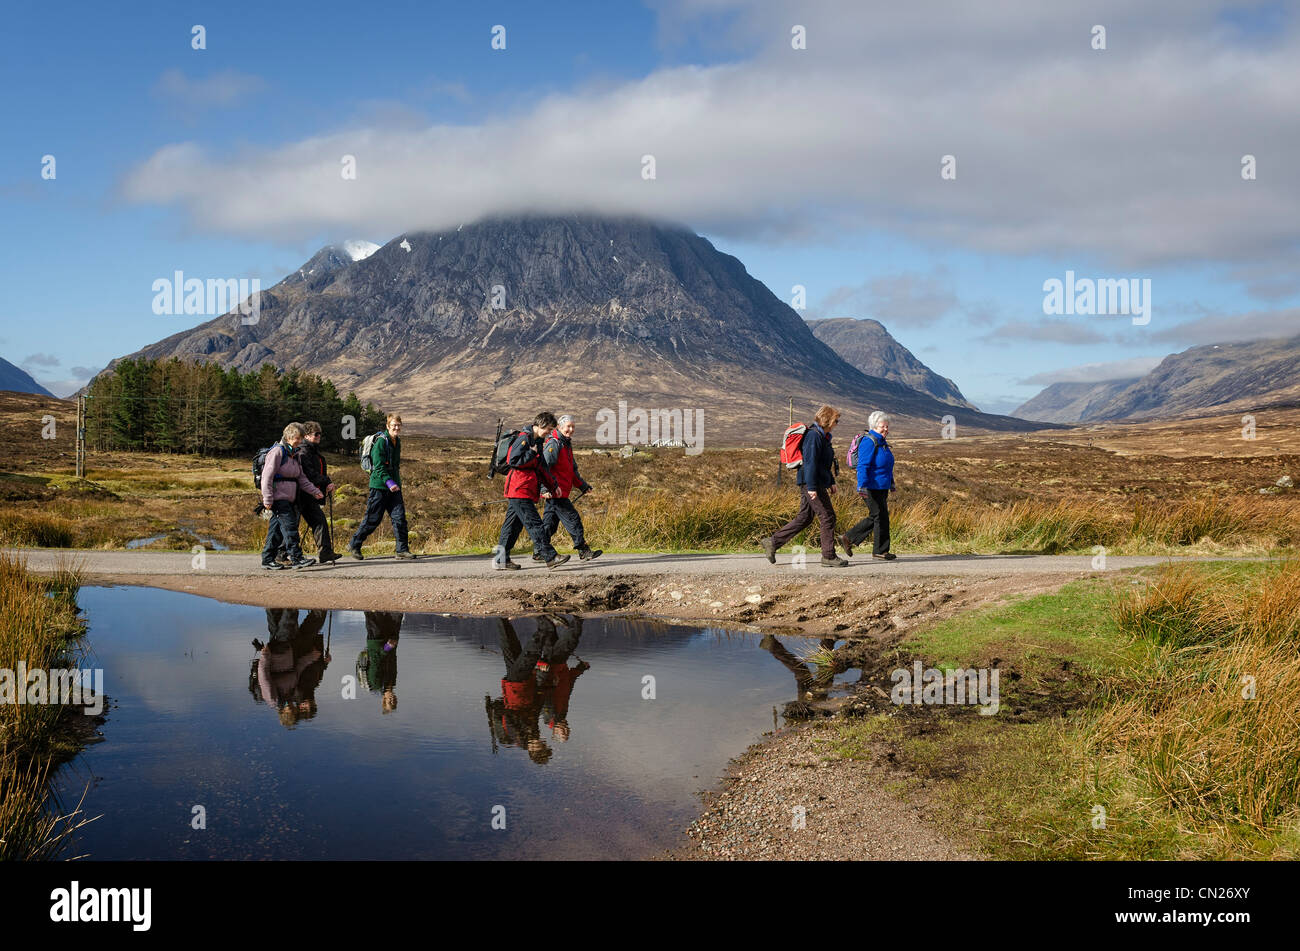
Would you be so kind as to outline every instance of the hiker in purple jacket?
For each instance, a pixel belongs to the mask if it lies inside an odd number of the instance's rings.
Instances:
[[[319,500],[324,498],[323,494],[305,475],[297,458],[298,448],[304,439],[304,429],[294,421],[285,427],[281,440],[267,453],[260,481],[263,507],[271,512],[267,536],[262,555],[262,568],[269,570],[279,570],[283,568],[274,558],[282,542],[288,554],[291,568],[302,568],[315,564],[315,559],[303,558],[298,530],[299,512],[295,503],[299,489]]]

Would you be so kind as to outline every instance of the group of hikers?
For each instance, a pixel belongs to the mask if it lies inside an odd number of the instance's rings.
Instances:
[[[809,425],[797,424],[787,430],[780,460],[796,470],[802,505],[793,520],[760,542],[769,562],[776,563],[776,551],[818,520],[823,567],[845,567],[850,563],[837,555],[837,543],[849,556],[871,536],[873,558],[891,561],[888,498],[894,487],[894,456],[888,444],[889,416],[880,410],[869,415],[868,430],[852,438],[845,462],[856,471],[857,492],[870,513],[839,537],[835,534],[836,516],[831,496],[835,494],[838,463],[831,437],[842,413],[824,404]],[[576,489],[584,495],[592,489],[579,473],[572,445],[575,418],[543,411],[526,427],[498,435],[490,473],[504,472],[506,512],[492,561],[495,570],[520,569],[509,555],[524,530],[532,541],[533,559],[554,570],[572,557],[559,554],[551,542],[560,525],[570,534],[575,552],[585,562],[603,554],[587,543],[583,522],[571,496]],[[270,522],[260,562],[266,570],[309,567],[318,561],[303,555],[298,526],[305,519],[315,539],[321,564],[339,560],[322,503],[331,504],[335,488],[319,446],[323,429],[317,421],[286,425],[280,441],[259,453],[254,465],[254,480],[261,493],[260,514]],[[363,560],[362,545],[388,515],[393,529],[396,558],[412,560],[401,480],[401,415],[388,413],[385,429],[362,441],[361,463],[369,475],[366,511],[346,549],[351,558]]]
[[[504,495],[507,507],[492,565],[498,569],[517,569],[521,566],[508,557],[523,530],[533,542],[533,559],[553,569],[569,561],[570,555],[558,555],[550,540],[561,525],[566,529],[581,560],[592,560],[603,553],[587,544],[582,518],[570,496],[575,489],[585,494],[592,489],[579,473],[572,447],[574,417],[541,412],[527,429],[512,431],[500,443],[499,469],[506,473]],[[336,488],[319,447],[322,431],[319,423],[312,421],[285,425],[280,441],[259,453],[254,465],[254,481],[261,494],[260,514],[270,521],[261,559],[263,569],[280,570],[335,562],[342,556],[334,549],[330,520],[325,516],[321,502],[331,501]],[[369,474],[365,515],[348,543],[347,551],[354,559],[363,560],[362,546],[387,515],[393,528],[396,558],[412,560],[401,480],[401,415],[388,414],[385,429],[365,439],[362,446],[362,466]],[[308,558],[302,553],[299,520],[307,521],[317,544],[318,558]],[[536,508],[542,500],[546,500],[542,514]]]
[[[492,752],[497,753],[498,746],[523,748],[533,762],[542,765],[550,759],[552,750],[542,736],[541,722],[549,728],[551,738],[558,743],[567,742],[570,736],[568,713],[574,683],[591,665],[582,660],[570,667],[568,661],[576,652],[582,633],[582,617],[575,615],[558,618],[566,630],[560,635],[551,616],[538,616],[536,631],[522,647],[510,618],[499,618],[499,639],[505,671],[500,683],[502,695],[495,700],[485,695],[485,706],[492,735]]]
[[[544,614],[536,618],[536,629],[523,645],[510,618],[498,618],[498,638],[504,669],[498,697],[484,696],[493,754],[503,747],[521,748],[538,765],[546,763],[554,753],[541,731],[544,723],[551,741],[564,744],[569,738],[568,710],[574,683],[591,665],[581,660],[570,666],[582,635],[582,617],[574,615],[554,617]],[[297,609],[266,608],[268,639],[252,639],[255,654],[249,669],[248,690],[254,700],[272,709],[287,729],[318,715],[316,693],[331,659],[330,642],[324,632],[329,611],[310,609],[301,618]],[[396,710],[397,648],[404,616],[401,612],[364,611],[366,643],[356,660],[356,685],[379,696],[381,712],[386,715]],[[561,634],[557,629],[556,620],[565,628]]]
[[[832,442],[832,434],[841,416],[841,411],[824,404],[817,412],[811,425],[796,425],[787,430],[781,459],[786,465],[797,469],[796,483],[801,487],[801,506],[795,517],[771,536],[762,539],[761,545],[770,563],[776,563],[776,551],[809,526],[815,517],[819,522],[821,565],[828,567],[846,567],[850,562],[837,556],[836,543],[840,544],[848,556],[871,535],[873,540],[872,558],[892,561],[897,557],[890,549],[888,494],[896,489],[893,476],[894,456],[887,442],[890,420],[888,414],[877,410],[868,417],[868,430],[854,437],[846,454],[846,462],[857,474],[857,492],[868,508],[869,514],[840,536],[835,535],[836,515],[831,498],[836,492],[836,473],[838,464]]]

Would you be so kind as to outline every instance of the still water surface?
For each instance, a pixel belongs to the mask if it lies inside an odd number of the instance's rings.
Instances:
[[[111,702],[102,741],[62,769],[55,782],[63,803],[75,803],[89,781],[85,813],[102,816],[79,833],[75,850],[94,859],[640,858],[674,845],[699,808],[698,790],[713,786],[729,759],[773,727],[773,709],[796,697],[792,660],[772,638],[629,619],[462,618],[431,614],[255,608],[150,588],[84,588],[78,599],[89,620],[90,655],[80,664],[102,668]],[[783,647],[799,654],[816,642],[788,638]],[[549,671],[537,674],[532,655],[550,657]],[[199,805],[207,828],[192,828]]]

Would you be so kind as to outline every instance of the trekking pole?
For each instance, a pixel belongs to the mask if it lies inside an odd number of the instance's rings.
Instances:
[[[492,746],[492,753],[495,755],[498,751],[498,747],[495,730],[493,727],[493,719],[490,695],[485,695],[485,707],[487,715]]]
[[[333,495],[332,491],[329,495],[328,509],[329,507],[329,525],[331,550],[332,552],[335,541],[335,535],[333,521]]]
[[[504,417],[500,417],[498,421],[495,438],[492,447],[488,470],[488,477],[493,478],[496,473],[496,458],[497,448],[500,442],[502,432],[504,425]]]

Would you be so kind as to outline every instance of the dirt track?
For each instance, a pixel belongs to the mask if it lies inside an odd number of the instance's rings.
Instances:
[[[546,609],[591,613],[638,613],[693,622],[720,623],[792,635],[859,637],[894,631],[1009,595],[1051,590],[1070,579],[1095,573],[1087,556],[905,556],[891,563],[858,558],[846,569],[822,568],[814,555],[806,569],[792,569],[790,556],[781,554],[775,567],[759,555],[606,555],[589,564],[574,561],[555,572],[525,560],[522,571],[493,571],[486,556],[439,556],[404,562],[388,557],[295,571],[265,572],[254,554],[206,553],[203,568],[195,569],[187,553],[32,550],[21,552],[32,570],[49,571],[61,563],[78,563],[88,584],[142,585],[188,592],[237,603],[360,610],[377,608],[465,614],[517,614]],[[1109,558],[1108,571],[1161,563],[1165,558]]]

